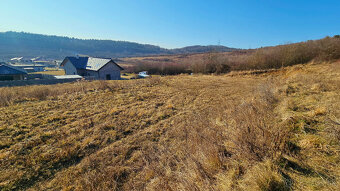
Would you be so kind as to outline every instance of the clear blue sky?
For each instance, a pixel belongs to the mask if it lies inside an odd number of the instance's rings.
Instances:
[[[58,35],[81,38],[87,38],[121,40],[152,44],[168,48],[181,47],[191,45],[221,44],[226,46],[242,48],[252,48],[322,38],[328,35],[340,34],[340,0],[229,0],[104,0],[0,0],[0,31],[21,31],[44,34]]]

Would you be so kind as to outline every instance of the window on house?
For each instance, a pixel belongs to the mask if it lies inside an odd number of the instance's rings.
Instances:
[[[111,75],[109,74],[106,75],[106,80],[111,80]]]

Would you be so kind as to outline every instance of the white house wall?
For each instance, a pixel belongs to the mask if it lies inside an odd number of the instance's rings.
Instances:
[[[65,74],[68,75],[78,75],[77,71],[73,64],[69,61],[67,61],[64,66]]]
[[[121,76],[120,69],[117,65],[111,62],[109,62],[109,63],[102,67],[99,71],[99,79],[102,80],[106,80],[106,75],[110,74],[109,75],[111,76],[111,80],[117,80],[121,79],[120,76]]]
[[[86,76],[90,76],[94,78],[94,79],[98,79],[99,77],[98,72],[96,71],[87,70],[86,72]]]

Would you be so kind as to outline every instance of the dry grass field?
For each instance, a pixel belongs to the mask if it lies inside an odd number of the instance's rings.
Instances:
[[[292,66],[266,72],[232,72],[226,75],[182,75],[123,81],[81,81],[69,84],[22,87],[0,88],[0,190],[340,190],[340,62],[331,62]]]

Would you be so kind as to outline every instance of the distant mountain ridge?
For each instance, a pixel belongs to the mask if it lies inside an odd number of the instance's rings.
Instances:
[[[61,59],[66,56],[70,56],[78,54],[83,54],[98,57],[108,57],[112,58],[127,57],[152,55],[169,54],[203,53],[211,51],[226,52],[235,50],[237,49],[223,46],[190,46],[182,48],[172,49],[166,49],[158,46],[146,44],[141,44],[133,42],[106,40],[83,39],[37,34],[21,32],[0,32],[0,58],[5,59],[21,56],[26,57],[35,57],[40,56],[51,59]]]

